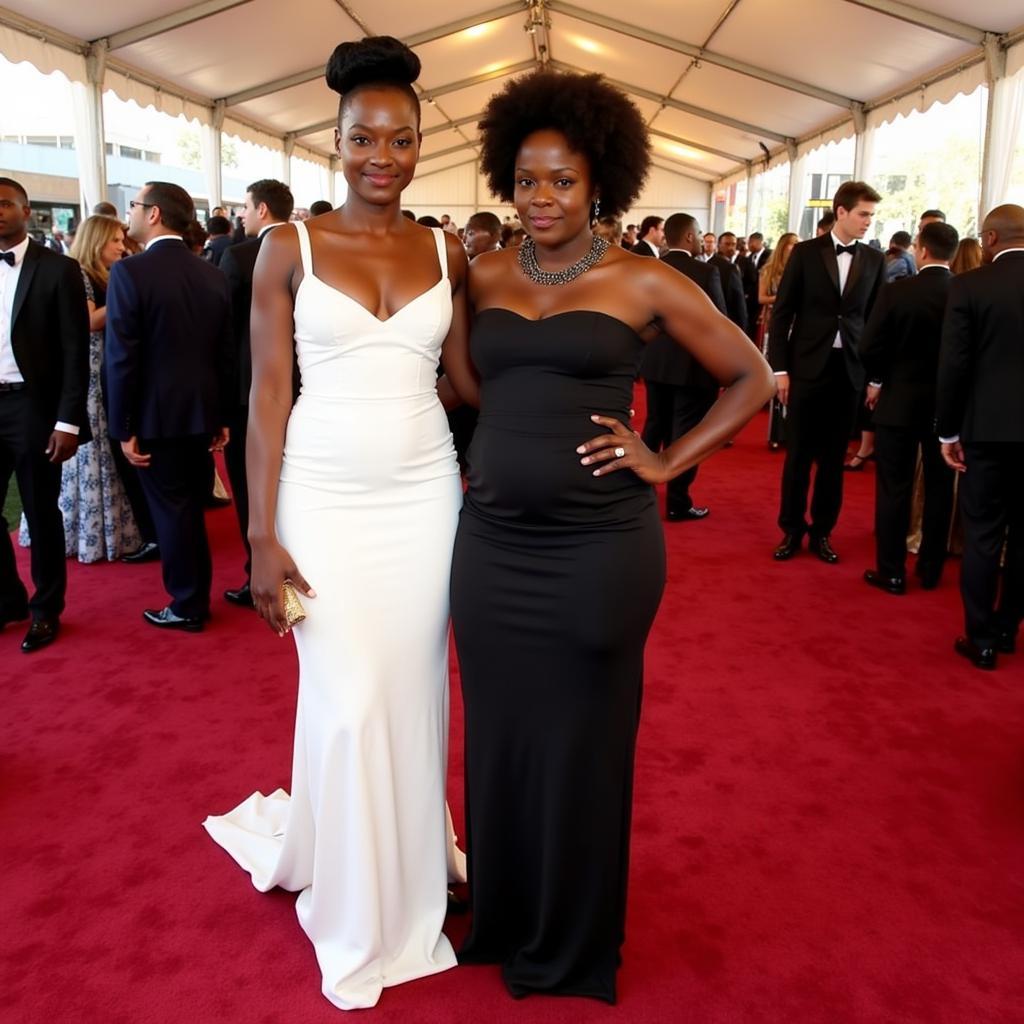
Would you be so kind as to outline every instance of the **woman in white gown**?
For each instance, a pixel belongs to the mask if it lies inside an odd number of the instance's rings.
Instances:
[[[276,886],[299,892],[297,914],[319,957],[325,997],[342,1009],[374,1006],[383,988],[450,968],[457,962],[443,930],[449,875],[462,872],[446,817],[445,790],[448,718],[448,588],[452,546],[461,499],[459,470],[435,381],[439,352],[452,385],[473,401],[476,387],[466,352],[465,255],[456,237],[421,227],[401,216],[400,195],[413,176],[419,147],[418,58],[401,43],[386,37],[339,45],[327,67],[327,82],[342,95],[336,144],[350,193],[344,205],[332,213],[269,233],[261,248],[254,276],[252,323],[253,383],[248,438],[253,597],[260,613],[282,636],[287,630],[281,594],[283,580],[294,581],[308,617],[294,628],[300,668],[291,793],[255,794],[226,816],[207,818],[205,827],[264,891]],[[292,409],[292,338],[303,382]]]

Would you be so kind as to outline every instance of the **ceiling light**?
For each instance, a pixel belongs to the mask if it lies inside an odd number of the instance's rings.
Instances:
[[[492,30],[492,23],[482,23],[470,27],[464,30],[462,35],[468,39],[476,39],[486,34]]]
[[[586,52],[593,54],[601,54],[605,52],[606,48],[603,44],[589,38],[574,34],[569,36],[570,41],[578,47]]]

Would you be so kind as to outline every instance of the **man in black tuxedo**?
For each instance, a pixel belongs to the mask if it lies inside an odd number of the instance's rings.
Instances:
[[[769,334],[769,360],[777,376],[779,399],[787,409],[787,447],[782,479],[779,524],[785,535],[773,554],[778,561],[790,559],[799,550],[804,534],[809,532],[811,550],[827,564],[839,561],[829,539],[841,511],[844,455],[853,427],[858,395],[864,384],[864,373],[858,350],[860,338],[884,279],[884,254],[860,241],[869,230],[880,195],[865,183],[852,181],[842,184],[833,198],[834,224],[830,232],[795,246],[784,271],[773,308]],[[810,525],[805,520],[811,465],[816,465]]]
[[[178,185],[149,181],[130,204],[129,236],[145,245],[145,251],[112,267],[107,296],[106,354],[110,435],[120,440],[127,459],[137,468],[156,527],[165,586],[173,600],[161,610],[145,610],[142,617],[154,626],[199,632],[208,618],[212,568],[203,512],[210,487],[208,450],[223,448],[229,438],[226,419],[230,373],[230,297],[224,273],[191,253],[181,238],[194,216],[193,200]]]
[[[763,234],[760,232],[753,232],[748,239],[748,257],[751,261],[755,270],[759,273],[770,256],[773,250],[764,244]]]
[[[875,527],[876,569],[864,572],[867,583],[894,594],[904,594],[907,543],[917,452],[921,451],[924,481],[924,505],[922,539],[915,572],[926,590],[938,585],[945,560],[953,500],[953,473],[944,462],[934,430],[935,389],[944,314],[951,278],[949,264],[960,240],[955,228],[942,223],[931,223],[922,228],[914,247],[919,273],[883,288],[869,319],[859,348],[868,384],[866,404],[874,410],[876,473]]]
[[[632,250],[634,254],[659,258],[661,248],[665,243],[665,237],[663,227],[664,220],[660,217],[651,215],[643,219],[639,233],[639,240]]]
[[[251,376],[250,315],[254,267],[263,239],[269,231],[290,219],[294,205],[293,195],[287,185],[272,179],[262,179],[251,184],[246,193],[243,217],[247,239],[226,250],[219,265],[229,283],[232,303],[231,335],[232,373],[228,388],[229,403],[227,420],[231,441],[225,448],[225,458],[242,539],[246,551],[245,580],[240,587],[224,591],[224,599],[244,607],[254,608],[250,587],[251,551],[248,539],[248,497],[245,459]]]
[[[724,232],[718,238],[718,252],[706,262],[718,269],[727,308],[727,315],[743,332],[747,331],[747,305],[742,267],[737,264],[737,238],[733,232]]]
[[[30,600],[18,573],[7,521],[0,516],[0,628],[31,616],[32,620],[21,646],[28,654],[56,640],[66,592],[66,561],[63,519],[58,504],[62,473],[61,464],[74,455],[79,444],[89,440],[86,400],[88,386],[89,324],[82,274],[75,261],[31,240],[26,232],[31,210],[25,189],[14,179],[0,177],[0,509],[13,474],[16,478],[31,536],[31,573],[35,590]]]
[[[717,239],[714,233],[708,232],[702,236],[702,250],[697,258],[701,262],[708,262],[716,255],[717,247]]]
[[[1013,653],[1024,610],[1024,322],[1024,207],[1007,204],[992,210],[984,220],[980,236],[985,266],[953,278],[950,288],[939,363],[936,428],[947,463],[961,473],[959,495],[964,531],[961,594],[965,611],[966,634],[956,639],[955,650],[981,668],[995,668],[997,652]],[[1001,593],[998,602],[1000,558],[1005,541],[1006,551]]]
[[[748,281],[745,277],[745,292],[747,299],[747,312],[748,334],[755,341],[761,309],[758,292],[760,272],[767,262],[772,252],[771,248],[765,246],[762,232],[753,232],[748,239],[748,254],[746,258],[749,264]]]
[[[647,398],[647,417],[643,433],[644,443],[653,451],[666,448],[702,420],[716,399],[719,388],[718,382],[682,347],[667,335],[661,334],[649,343],[644,354],[639,373],[645,382]],[[716,267],[699,262],[696,258],[700,251],[700,229],[694,217],[684,213],[675,213],[664,224],[665,239],[669,248],[662,260],[688,277],[706,293],[719,311],[725,314],[725,301]],[[689,489],[697,474],[696,465],[667,484],[666,518],[670,521],[698,520],[706,517],[710,509],[692,504]]]

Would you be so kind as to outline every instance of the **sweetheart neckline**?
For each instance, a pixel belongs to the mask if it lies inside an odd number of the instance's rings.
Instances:
[[[564,316],[579,313],[604,317],[622,326],[636,336],[640,337],[639,332],[624,320],[611,314],[598,310],[581,309],[560,311],[537,318],[532,318],[506,307],[493,306],[477,311],[475,315],[479,317],[485,313],[494,311],[507,313],[518,318],[528,324],[538,324]]]
[[[307,279],[312,279],[335,294],[345,298],[377,323],[383,325],[388,323],[415,303],[428,295],[449,279],[445,274],[434,284],[407,302],[384,319],[380,318],[352,296],[340,289],[327,283],[312,273],[306,273],[299,285],[300,289]]]

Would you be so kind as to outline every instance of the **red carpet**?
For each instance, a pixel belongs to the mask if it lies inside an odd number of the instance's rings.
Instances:
[[[638,763],[629,920],[618,1006],[538,997],[512,1002],[493,968],[465,968],[386,991],[371,1019],[390,1022],[667,1022],[758,1024],[824,1022],[1014,1022],[1024,1017],[1024,652],[987,675],[954,657],[951,644],[961,622],[954,562],[940,590],[897,598],[868,589],[859,576],[871,563],[872,471],[851,477],[836,546],[844,560],[829,567],[805,554],[785,566],[771,562],[781,455],[768,453],[761,419],[701,471],[693,495],[713,508],[707,521],[669,526],[670,584],[650,645]],[[0,805],[4,977],[0,991],[4,1024],[116,1024],[338,1022],[342,1016],[321,997],[313,952],[296,923],[291,893],[260,894],[199,826],[206,813],[226,811],[256,788],[288,787],[295,692],[294,652],[247,612],[225,605],[219,591],[240,582],[241,554],[231,509],[209,515],[216,561],[214,622],[203,635],[162,634],[140,623],[141,608],[165,603],[157,566],[72,566],[64,632],[56,646],[29,658],[18,653],[21,627],[0,634],[4,711]],[[452,808],[461,822],[461,718],[453,686]],[[458,941],[466,923],[453,919],[450,933]]]

